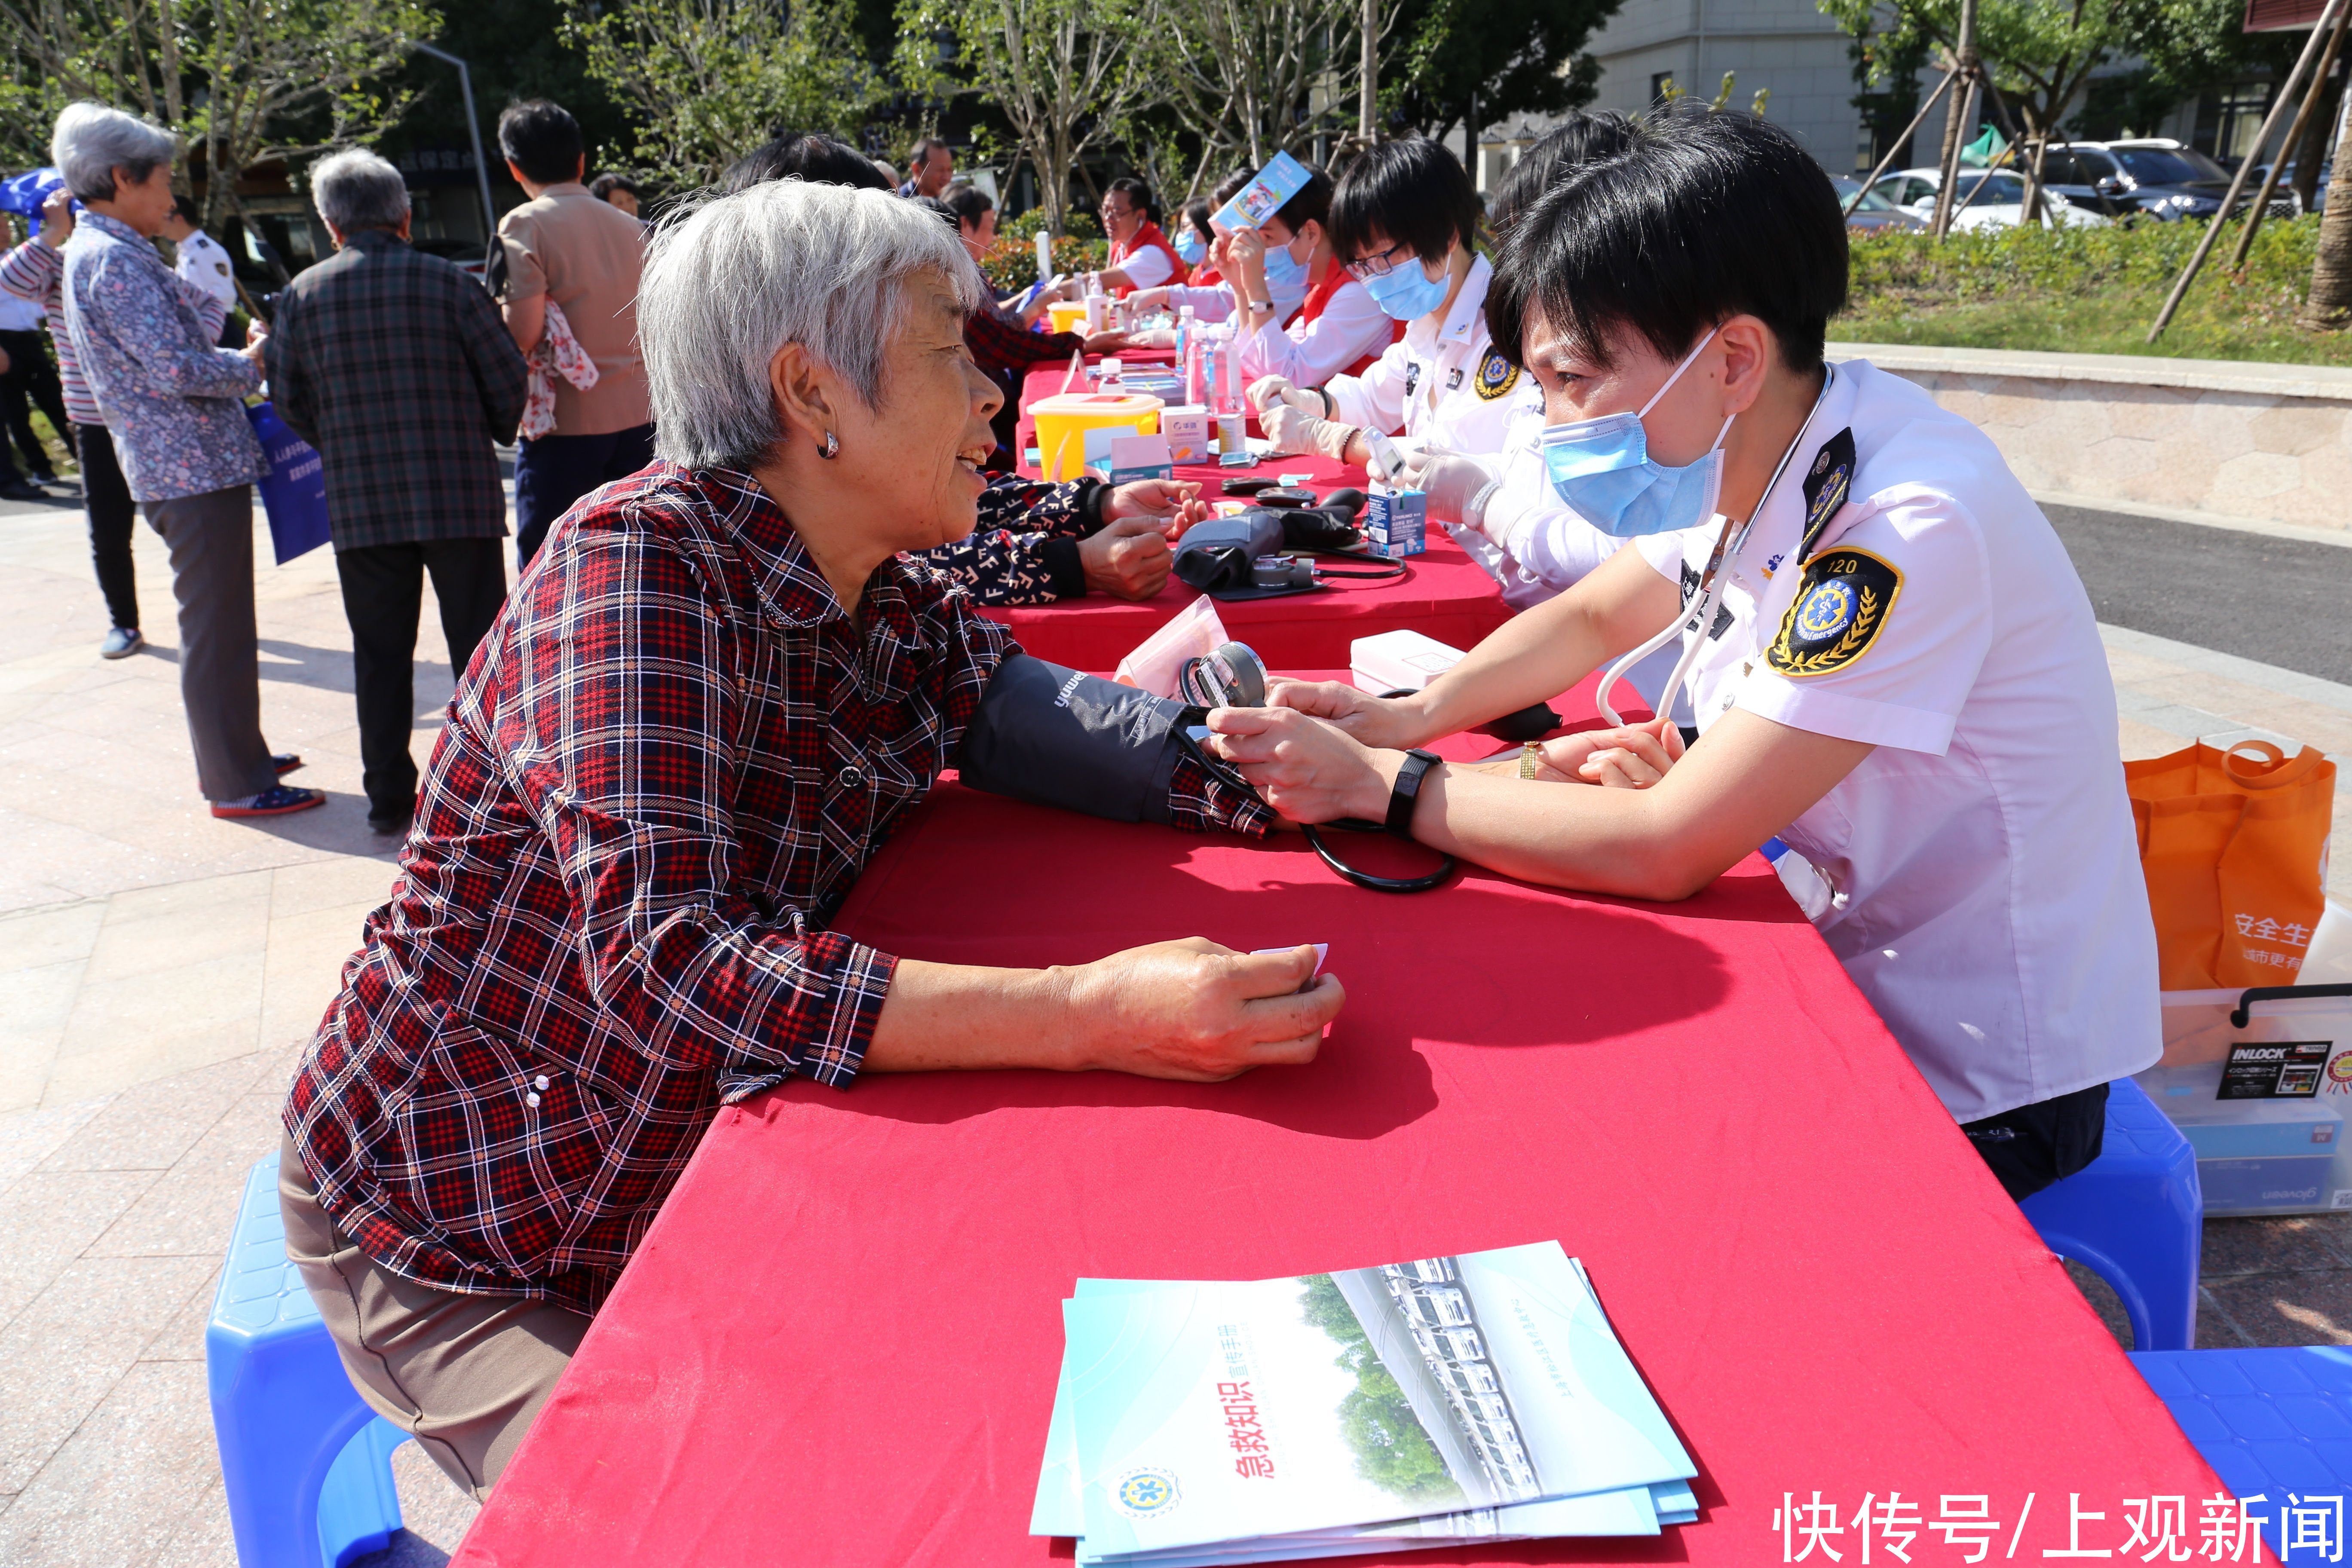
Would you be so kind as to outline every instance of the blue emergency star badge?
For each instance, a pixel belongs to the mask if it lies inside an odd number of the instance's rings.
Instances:
[[[1144,1517],[1166,1513],[1179,1500],[1179,1491],[1174,1476],[1164,1470],[1146,1468],[1133,1471],[1120,1479],[1114,1489],[1114,1498],[1119,1508],[1131,1516]]]
[[[1901,572],[1879,557],[1860,549],[1843,547],[1828,551],[1807,564],[1803,579],[1766,657],[1769,667],[1786,676],[1801,677],[1828,674],[1852,665],[1865,654],[1888,618],[1902,584]]]
[[[1495,401],[1507,395],[1517,384],[1521,371],[1491,346],[1480,363],[1474,386],[1476,395],[1483,401]]]

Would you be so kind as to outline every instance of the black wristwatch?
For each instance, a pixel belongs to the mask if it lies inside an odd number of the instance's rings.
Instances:
[[[1410,839],[1412,816],[1423,777],[1429,769],[1443,761],[1435,753],[1422,748],[1408,749],[1393,784],[1384,826],[1388,833]]]

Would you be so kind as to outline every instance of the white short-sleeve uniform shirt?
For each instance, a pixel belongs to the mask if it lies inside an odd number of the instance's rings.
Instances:
[[[1442,324],[1420,317],[1360,375],[1336,374],[1324,384],[1339,423],[1419,438],[1429,447],[1487,457],[1502,453],[1516,425],[1531,420],[1539,428],[1544,400],[1535,379],[1495,353],[1482,309],[1492,278],[1491,265],[1483,255],[1475,259]]]
[[[1740,549],[1724,564],[1721,608],[1706,629],[1689,687],[1701,731],[1736,707],[1797,729],[1872,743],[1877,750],[1780,837],[1819,871],[1833,894],[1816,928],[1957,1120],[1968,1122],[2143,1070],[2160,1056],[2156,944],[2120,761],[2115,694],[2091,605],[2061,542],[1988,438],[1913,384],[1859,361],[1839,364],[1798,449]],[[1718,538],[1720,523],[1637,542],[1649,563],[1693,594]],[[1806,548],[1809,505],[1821,526]]]

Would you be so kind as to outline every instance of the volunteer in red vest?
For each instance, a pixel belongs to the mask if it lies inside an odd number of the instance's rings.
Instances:
[[[1297,386],[1318,386],[1337,374],[1361,375],[1402,332],[1403,323],[1391,319],[1338,260],[1327,230],[1334,189],[1328,174],[1310,170],[1307,183],[1260,228],[1238,231],[1230,241],[1227,255],[1246,316],[1240,358],[1243,374],[1250,378],[1276,377]],[[1305,288],[1302,305],[1286,326],[1279,318],[1278,284]]]
[[[1222,280],[1209,254],[1216,237],[1210,221],[1213,209],[1207,197],[1193,197],[1181,208],[1178,231],[1171,245],[1186,269],[1171,280],[1177,284],[1205,287]]]
[[[1114,298],[1124,297],[1136,289],[1164,285],[1182,279],[1189,270],[1158,225],[1159,209],[1144,182],[1130,176],[1114,180],[1105,193],[1099,214],[1109,244],[1108,267],[1098,275],[1104,290]]]

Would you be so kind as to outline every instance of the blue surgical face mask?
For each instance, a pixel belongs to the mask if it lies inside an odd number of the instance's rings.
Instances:
[[[1196,231],[1188,226],[1181,230],[1173,243],[1175,253],[1189,266],[1197,265],[1206,255],[1206,246]]]
[[[1400,261],[1381,276],[1360,279],[1367,291],[1387,316],[1395,321],[1411,321],[1433,312],[1444,301],[1451,285],[1450,268],[1442,269],[1438,277],[1431,279],[1418,258]]]
[[[1678,531],[1701,524],[1714,513],[1722,477],[1723,442],[1736,416],[1727,417],[1710,450],[1695,463],[1676,468],[1650,460],[1643,420],[1716,334],[1711,329],[1637,413],[1618,413],[1545,428],[1539,444],[1550,483],[1559,500],[1607,535],[1628,538]]]
[[[1287,292],[1294,292],[1303,298],[1307,283],[1307,268],[1292,258],[1286,244],[1268,247],[1264,255],[1265,275],[1270,296],[1278,297]]]

